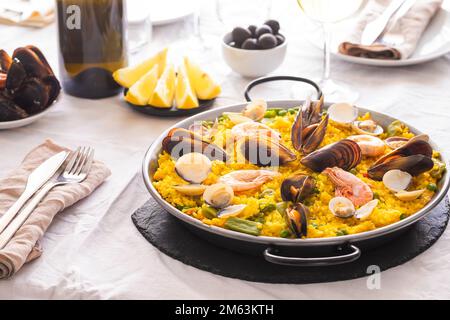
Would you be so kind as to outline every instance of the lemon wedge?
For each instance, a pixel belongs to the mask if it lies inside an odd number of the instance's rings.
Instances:
[[[208,100],[213,99],[220,95],[221,91],[221,87],[205,72],[201,69],[199,65],[195,63],[187,57],[184,58],[184,63],[186,67],[190,81],[198,98],[202,100]]]
[[[126,88],[129,88],[133,85],[145,74],[149,72],[155,65],[159,65],[158,76],[160,76],[165,68],[167,59],[167,53],[168,49],[166,48],[149,58],[135,66],[132,66],[116,70],[113,74],[113,78],[117,83]]]
[[[158,65],[155,65],[150,71],[145,74],[134,84],[130,87],[125,97],[125,100],[133,104],[142,106],[147,105],[150,98],[153,94],[158,81]]]
[[[176,91],[175,95],[176,105],[178,109],[187,109],[198,108],[199,104],[198,100],[195,94],[189,79],[185,65],[181,65],[178,69],[177,78]]]
[[[173,65],[168,65],[165,69],[157,83],[155,90],[148,103],[148,104],[156,107],[165,108],[170,108],[173,102],[175,91],[176,76],[175,71]]]

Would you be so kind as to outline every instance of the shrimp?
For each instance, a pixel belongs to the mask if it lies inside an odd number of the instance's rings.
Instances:
[[[347,198],[352,201],[355,206],[361,206],[367,203],[373,199],[373,193],[370,187],[364,182],[354,175],[337,167],[325,169],[322,173],[328,176],[332,182],[335,186],[335,190],[336,196],[341,196]]]
[[[231,134],[235,141],[236,141],[243,137],[248,136],[265,136],[273,138],[276,140],[280,140],[280,134],[266,125],[258,122],[246,122],[235,125],[231,130]]]
[[[277,172],[268,170],[237,170],[239,171],[234,171],[221,177],[219,181],[228,185],[232,187],[233,191],[239,192],[257,189],[265,183],[271,180],[275,177],[281,175]]]
[[[366,156],[371,157],[375,157],[383,155],[385,151],[386,146],[384,142],[380,139],[374,136],[368,135],[355,135],[353,136],[349,136],[348,139],[352,140],[358,144],[361,149],[363,155]]]

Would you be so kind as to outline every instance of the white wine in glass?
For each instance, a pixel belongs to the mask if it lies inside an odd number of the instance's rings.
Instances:
[[[330,58],[331,34],[332,24],[349,18],[359,13],[365,6],[368,0],[297,0],[301,9],[308,18],[321,24],[324,32],[324,66],[322,78],[320,82],[320,86],[327,100],[336,102],[341,101],[354,102],[358,97],[358,93],[353,89],[348,88],[346,85],[331,80],[330,75]]]

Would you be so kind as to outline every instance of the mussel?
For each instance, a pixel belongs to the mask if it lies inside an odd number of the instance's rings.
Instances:
[[[247,161],[260,167],[271,166],[279,166],[296,160],[296,156],[286,147],[274,139],[266,136],[258,135],[260,136],[247,136],[238,140],[236,144],[236,151],[238,155],[238,159],[243,156]]]
[[[225,162],[227,161],[227,154],[223,149],[216,145],[205,141],[198,135],[188,130],[180,128],[173,128],[163,140],[162,145],[163,150],[170,154],[175,160],[186,154],[194,152],[200,153],[208,157],[211,161],[218,160]]]
[[[288,206],[285,212],[285,216],[286,222],[290,230],[295,236],[297,238],[307,237],[307,221],[309,214],[309,210],[306,206],[301,203],[297,203],[292,205]]]
[[[327,168],[338,167],[347,171],[357,166],[361,162],[362,156],[361,150],[357,143],[348,139],[343,139],[341,141],[331,144],[308,155],[301,160],[301,163],[315,172],[321,172]]]
[[[434,164],[432,158],[432,148],[426,140],[415,138],[417,139],[412,139],[403,146],[380,158],[369,168],[368,173],[369,177],[375,180],[381,180],[386,172],[396,169],[407,172],[413,176],[416,176],[433,168]]]
[[[298,174],[287,178],[283,182],[281,186],[281,196],[283,201],[290,201],[296,203],[301,202],[307,198],[313,191],[315,187],[315,180],[311,176]]]
[[[291,130],[291,138],[294,148],[304,154],[308,154],[317,149],[325,137],[329,116],[327,115],[321,120],[321,115],[323,103],[323,95],[320,100],[313,104],[307,101],[305,108],[300,108]]]

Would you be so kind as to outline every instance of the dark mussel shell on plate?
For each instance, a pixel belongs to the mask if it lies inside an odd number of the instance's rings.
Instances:
[[[280,189],[281,195],[283,201],[289,201],[295,203],[301,202],[306,199],[310,195],[311,195],[315,187],[315,179],[307,175],[297,174],[299,175],[294,175],[289,177],[284,180],[282,184]]]
[[[315,172],[321,172],[327,168],[338,167],[347,171],[357,166],[361,162],[362,156],[361,150],[357,143],[348,139],[344,139],[340,141],[326,146],[308,155],[301,160],[301,163]]]
[[[297,203],[287,207],[285,213],[286,222],[290,230],[296,238],[301,238],[307,236],[307,219],[309,215],[309,210],[306,206],[301,203]]]

